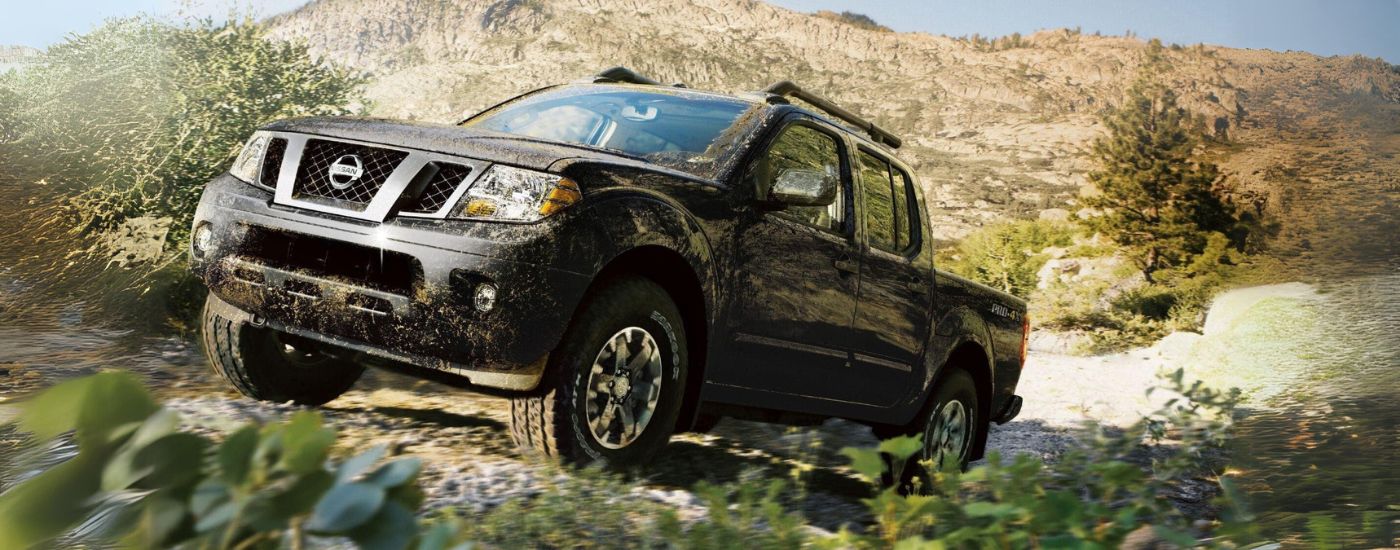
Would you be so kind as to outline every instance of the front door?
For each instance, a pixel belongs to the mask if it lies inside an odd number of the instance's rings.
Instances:
[[[748,169],[742,185],[758,196],[786,170],[820,170],[839,177],[838,195],[832,206],[819,207],[754,208],[745,215],[736,230],[737,248],[727,337],[729,353],[723,361],[713,364],[711,380],[725,385],[818,398],[843,398],[840,379],[850,374],[850,329],[855,310],[859,281],[859,250],[855,243],[850,170],[843,139],[822,123],[799,117],[789,121]]]

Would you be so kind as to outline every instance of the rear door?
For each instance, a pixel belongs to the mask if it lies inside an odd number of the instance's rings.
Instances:
[[[817,398],[838,399],[848,395],[845,382],[851,374],[849,338],[858,292],[860,251],[855,240],[851,171],[846,141],[830,125],[795,114],[750,165],[740,186],[749,190],[762,189],[787,169],[821,170],[839,176],[839,189],[835,203],[826,207],[788,207],[778,210],[754,208],[742,216],[736,229],[737,245],[729,322],[730,352],[725,360],[713,363],[711,380],[724,385]]]
[[[923,237],[918,203],[908,171],[879,153],[861,146],[855,162],[864,232],[861,281],[852,340],[854,366],[864,381],[864,402],[886,406],[904,396],[926,341],[932,296],[930,274],[919,257]]]

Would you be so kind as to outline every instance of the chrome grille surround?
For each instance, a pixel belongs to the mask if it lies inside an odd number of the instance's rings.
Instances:
[[[472,183],[485,172],[490,163],[486,161],[345,139],[285,132],[270,132],[272,139],[284,139],[286,144],[280,159],[274,160],[271,155],[265,155],[259,182],[273,187],[275,204],[381,223],[390,216],[443,219]],[[363,173],[359,179],[341,190],[330,184],[330,165],[346,154],[361,155]],[[429,178],[425,185],[415,186],[413,181]],[[403,196],[411,190],[422,190],[415,196]],[[404,208],[401,212],[395,212],[396,203]],[[328,158],[338,151],[343,155]],[[426,207],[437,204],[435,211]]]

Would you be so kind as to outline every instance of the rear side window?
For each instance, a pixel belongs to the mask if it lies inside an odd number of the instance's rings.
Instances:
[[[891,166],[891,172],[895,202],[897,249],[901,251],[907,251],[914,245],[918,232],[919,220],[916,209],[917,202],[913,193],[912,181],[901,169]]]
[[[887,251],[896,251],[900,249],[897,237],[896,203],[892,191],[889,165],[884,161],[861,150],[860,157],[860,179],[863,192],[866,230],[870,245]]]
[[[888,162],[862,150],[860,154],[861,185],[864,192],[867,237],[871,246],[893,253],[902,253],[909,250],[916,241],[919,221],[911,180],[901,169],[891,166]]]
[[[840,151],[835,137],[806,125],[794,124],[784,129],[765,153],[766,159],[756,164],[749,175],[757,189],[765,189],[787,170],[815,170],[825,172],[841,180],[841,160]],[[844,180],[837,188],[836,198],[831,205],[810,207],[789,206],[782,211],[782,215],[821,229],[844,233],[844,217],[846,196],[845,185]]]

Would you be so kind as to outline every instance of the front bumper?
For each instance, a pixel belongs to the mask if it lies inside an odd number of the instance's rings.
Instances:
[[[516,225],[396,218],[380,224],[274,205],[271,193],[224,175],[208,184],[195,217],[195,227],[210,223],[214,237],[206,250],[193,252],[193,268],[217,299],[213,304],[222,314],[346,348],[459,377],[472,385],[509,390],[528,390],[538,385],[548,351],[556,347],[590,280],[588,262],[573,262],[563,250],[587,250],[587,246],[560,247],[561,222],[552,219],[540,224]],[[490,283],[498,288],[495,306],[485,313],[472,306],[475,286]]]

